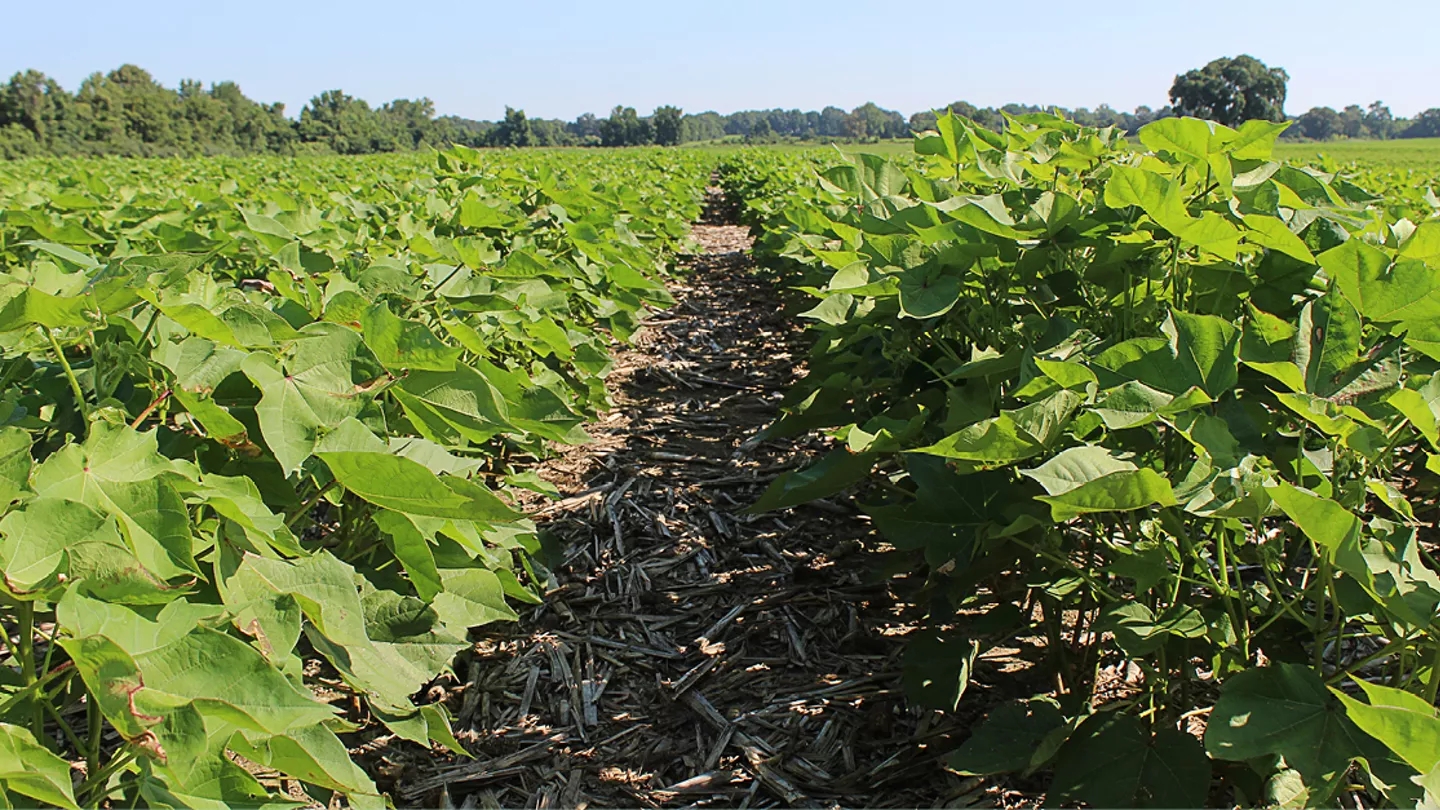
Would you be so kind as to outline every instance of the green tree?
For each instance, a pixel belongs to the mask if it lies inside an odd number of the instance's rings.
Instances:
[[[77,130],[73,97],[52,79],[37,71],[28,70],[14,75],[4,87],[0,87],[0,127],[16,126],[30,132],[31,148],[58,154],[67,154],[77,150],[82,136]]]
[[[846,127],[847,121],[847,115],[844,110],[833,106],[827,106],[821,110],[819,125],[817,129],[819,135],[823,137],[844,137],[847,133]]]
[[[353,97],[340,90],[328,90],[313,98],[301,112],[298,129],[301,142],[320,145],[340,154],[361,154],[374,151],[379,133],[371,109],[365,101]]]
[[[1327,140],[1342,132],[1344,122],[1340,114],[1330,107],[1315,107],[1303,114],[1296,120],[1295,127],[1302,136],[1316,140]]]
[[[1401,135],[1405,138],[1432,137],[1440,137],[1440,108],[1432,108],[1418,114],[1415,118],[1411,120]]]
[[[1353,104],[1347,106],[1338,113],[1339,119],[1339,134],[1351,139],[1363,138],[1371,134],[1365,124],[1365,110],[1358,105]]]
[[[1271,68],[1252,56],[1242,55],[1237,57],[1215,59],[1200,69],[1177,76],[1168,95],[1177,115],[1205,118],[1230,126],[1237,126],[1247,120],[1258,119],[1283,122],[1288,75],[1282,67]]]
[[[603,146],[628,146],[649,144],[654,142],[653,129],[649,121],[640,118],[634,108],[616,105],[609,117],[600,123],[600,138]]]
[[[506,106],[504,120],[491,132],[492,144],[499,146],[524,147],[532,145],[533,139],[532,129],[524,111]]]
[[[1365,126],[1373,138],[1388,139],[1395,134],[1395,120],[1391,111],[1384,103],[1378,100],[1368,106],[1365,116]]]
[[[652,121],[654,133],[654,141],[657,145],[668,146],[678,145],[681,141],[681,131],[682,109],[673,106],[666,105],[657,108],[652,115]]]

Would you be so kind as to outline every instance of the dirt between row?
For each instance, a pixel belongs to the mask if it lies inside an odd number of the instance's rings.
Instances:
[[[513,624],[491,628],[456,668],[462,679],[431,691],[455,712],[457,737],[476,757],[470,760],[378,738],[356,751],[401,806],[506,807],[900,807],[984,807],[1011,803],[1001,788],[947,772],[942,762],[960,730],[974,718],[908,708],[900,679],[903,642],[920,615],[904,596],[915,584],[879,573],[879,542],[864,517],[848,505],[823,502],[759,516],[743,512],[776,476],[812,460],[823,448],[818,439],[758,441],[756,434],[774,419],[781,395],[803,371],[805,340],[772,282],[754,275],[746,229],[723,222],[723,201],[713,188],[709,216],[693,228],[701,253],[684,258],[690,272],[670,288],[677,304],[651,318],[632,345],[618,352],[611,387],[615,407],[588,430],[596,440],[545,462],[539,473],[562,489],[564,499],[540,508],[542,525],[560,541],[564,562],[553,571],[560,586]]]

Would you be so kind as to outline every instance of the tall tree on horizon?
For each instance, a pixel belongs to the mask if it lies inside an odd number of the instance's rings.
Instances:
[[[1226,57],[1213,60],[1204,67],[1175,77],[1169,96],[1177,115],[1210,119],[1232,127],[1253,119],[1285,121],[1284,106],[1289,75],[1282,67],[1272,68],[1254,57],[1244,54],[1233,58]]]

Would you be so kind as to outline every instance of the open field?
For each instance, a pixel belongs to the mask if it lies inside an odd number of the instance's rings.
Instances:
[[[211,807],[291,802],[312,807],[825,806],[1415,806],[1440,799],[1440,297],[1440,140],[1288,145],[1266,121],[1213,129],[1197,119],[1162,119],[1132,139],[1036,117],[1036,129],[995,133],[947,116],[925,141],[753,148],[467,149],[356,157],[42,160],[0,162],[0,807]],[[1294,167],[1322,152],[1334,175]]]
[[[1343,164],[1357,162],[1371,166],[1428,171],[1440,171],[1440,138],[1416,138],[1416,139],[1336,141],[1320,143],[1292,143],[1281,141],[1276,148],[1276,156],[1284,160],[1310,162],[1326,160]]]
[[[1309,163],[1331,162],[1340,165],[1357,162],[1373,168],[1411,169],[1425,171],[1440,171],[1440,138],[1416,139],[1335,141],[1320,143],[1278,141],[1275,150],[1275,157],[1287,161]],[[911,154],[913,142],[910,138],[872,143],[788,143],[768,144],[758,147],[784,153],[800,152],[817,149],[829,151],[837,148],[847,154],[875,154],[889,156]],[[726,144],[690,145],[685,147],[719,154],[735,150],[744,145]]]

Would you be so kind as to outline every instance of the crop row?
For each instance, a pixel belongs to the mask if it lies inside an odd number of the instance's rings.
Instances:
[[[771,436],[825,430],[835,448],[811,467],[782,476],[758,506],[776,509],[851,491],[886,542],[926,575],[930,622],[909,641],[908,678],[921,705],[953,711],[978,673],[994,684],[983,656],[1043,638],[1043,660],[1002,687],[1015,691],[949,758],[951,768],[970,775],[1049,775],[1047,801],[1170,808],[1227,803],[1412,807],[1440,797],[1440,569],[1433,526],[1440,440],[1440,201],[1413,176],[1323,172],[1270,159],[1281,126],[1258,121],[1233,129],[1194,119],[1166,119],[1141,129],[1138,148],[1118,135],[1042,114],[1013,117],[1002,134],[947,115],[901,160],[743,153],[723,166],[724,183],[758,237],[756,256],[795,292],[814,339],[808,374],[792,391]]]
[[[301,784],[322,805],[339,793],[355,808],[387,804],[336,734],[380,722],[397,738],[459,749],[442,706],[416,704],[411,697],[447,669],[473,626],[515,618],[508,601],[535,602],[547,579],[535,527],[514,505],[513,492],[550,488],[523,467],[552,444],[584,441],[583,422],[605,403],[610,339],[628,339],[647,309],[670,301],[663,284],[670,256],[686,243],[710,169],[696,156],[654,153],[511,158],[459,148],[438,155],[365,160],[50,161],[0,167],[0,618],[6,633],[0,673],[0,804],[224,807],[277,801],[280,776]]]

